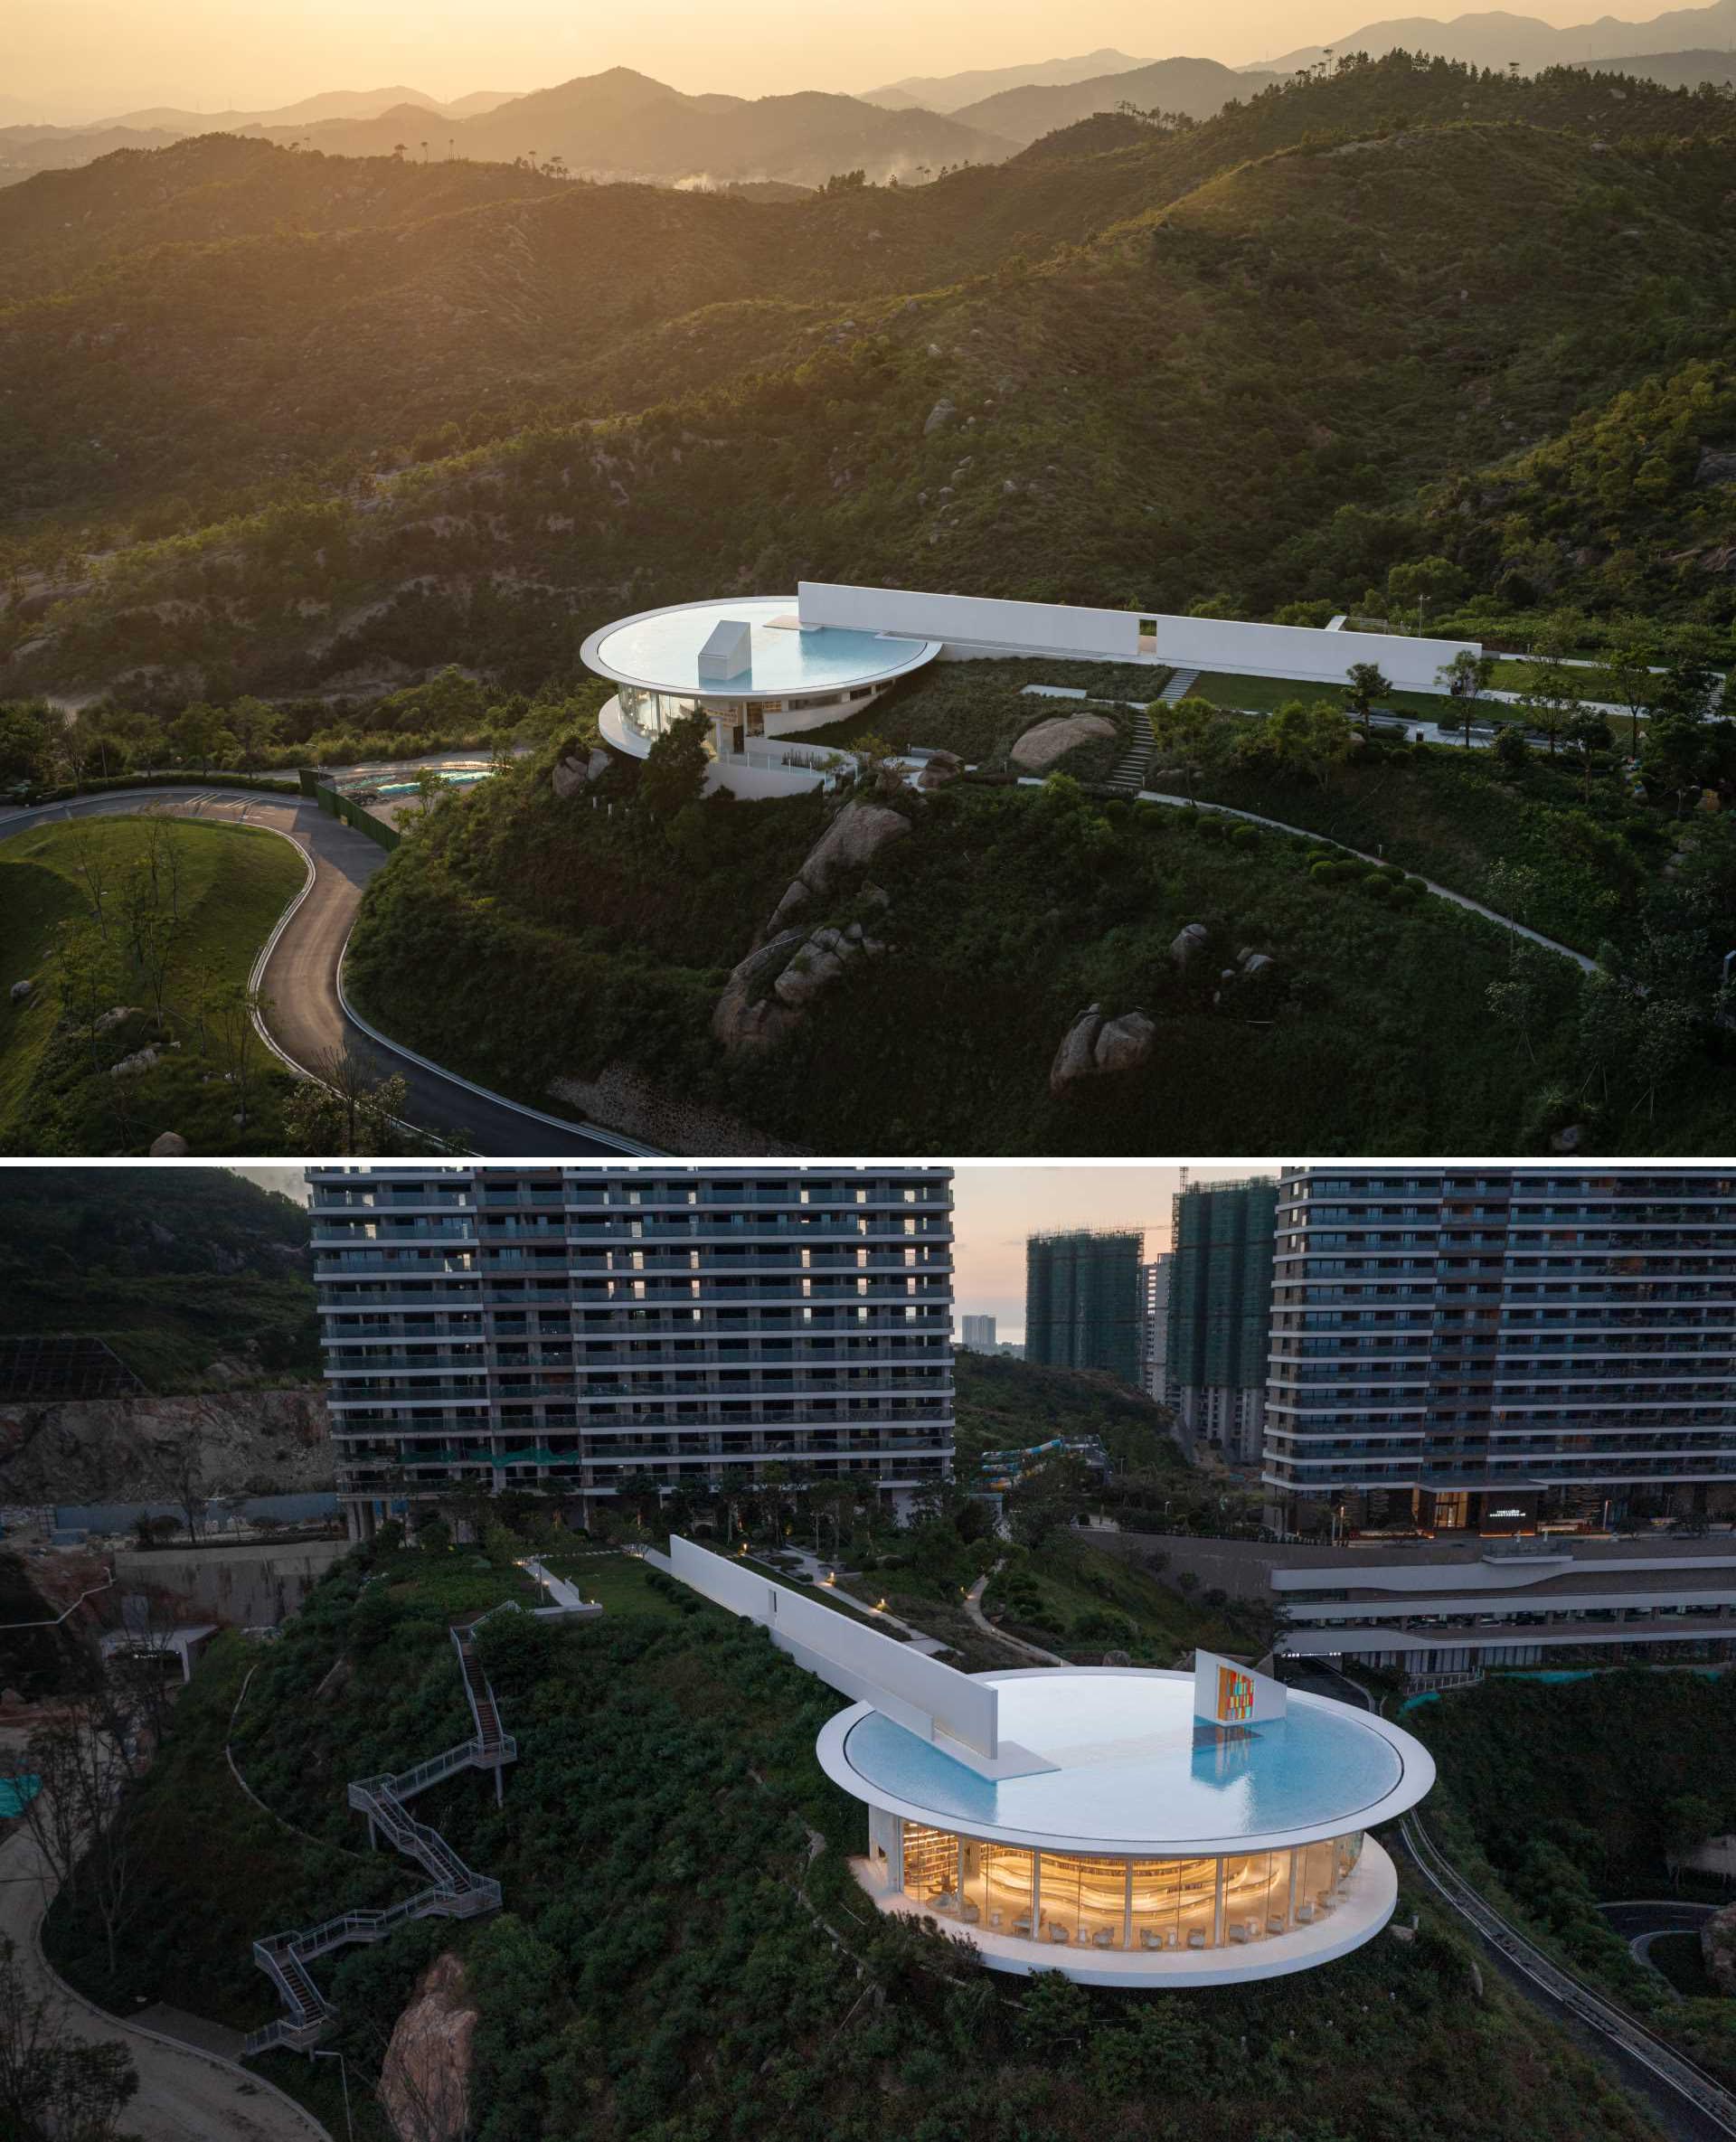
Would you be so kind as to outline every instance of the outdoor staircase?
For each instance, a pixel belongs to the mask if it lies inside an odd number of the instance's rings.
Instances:
[[[245,2040],[245,2058],[281,2046],[309,2052],[330,2029],[335,2014],[307,1968],[314,1959],[344,1945],[378,1941],[408,1920],[434,1916],[467,1919],[498,1910],[503,1898],[498,1881],[473,1871],[436,1829],[415,1819],[406,1802],[463,1768],[494,1771],[497,1805],[503,1797],[502,1769],[517,1757],[516,1741],[504,1730],[495,1695],[473,1648],[475,1630],[495,1612],[518,1610],[517,1601],[506,1601],[476,1621],[449,1629],[476,1733],[402,1773],[351,1780],[346,1802],[367,1817],[371,1843],[383,1837],[429,1874],[430,1885],[387,1908],[345,1911],[310,1928],[274,1934],[253,1943],[254,1959],[276,1985],[286,2013]]]
[[[1147,707],[1136,708],[1128,747],[1105,784],[1111,794],[1127,797],[1135,796],[1146,786],[1152,760],[1157,749],[1157,740]],[[1198,670],[1176,669],[1157,696],[1157,703],[1173,703],[1187,695],[1198,679]]]
[[[1141,705],[1133,711],[1128,748],[1109,776],[1106,786],[1111,794],[1127,797],[1135,796],[1145,787],[1151,760],[1158,744],[1147,709]]]

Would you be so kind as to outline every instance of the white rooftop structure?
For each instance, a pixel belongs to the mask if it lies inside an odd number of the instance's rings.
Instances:
[[[1122,1987],[1181,1987],[1273,1977],[1326,1962],[1368,1941],[1390,1919],[1397,1896],[1393,1864],[1367,1831],[1417,1804],[1434,1783],[1434,1762],[1418,1741],[1374,1715],[1294,1690],[1235,1661],[1201,1652],[1193,1674],[1127,1668],[1040,1668],[966,1675],[741,1564],[677,1538],[666,1566],[717,1603],[763,1623],[781,1649],[855,1701],[823,1728],[816,1752],[828,1778],[868,1807],[868,1851],[855,1871],[879,1910],[924,1915],[972,1940],[990,1967],[1018,1974],[1056,1968],[1083,1982]]]

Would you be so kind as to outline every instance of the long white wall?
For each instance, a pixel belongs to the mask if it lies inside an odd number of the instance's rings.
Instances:
[[[942,641],[948,656],[1049,653],[1082,658],[1133,662],[1140,657],[1140,612],[827,583],[798,582],[798,614],[803,623],[864,632],[888,632]],[[1156,624],[1155,660],[1173,667],[1290,678],[1341,686],[1353,662],[1374,662],[1397,689],[1438,690],[1438,671],[1461,650],[1482,651],[1477,643],[1146,613]]]
[[[1438,671],[1463,649],[1480,652],[1477,643],[1338,631],[1203,618],[1159,616],[1156,645],[1158,660],[1173,667],[1305,679],[1341,686],[1350,665],[1360,661],[1376,664],[1397,689],[1438,690]]]
[[[906,590],[799,581],[798,615],[803,623],[867,632],[888,632],[934,640],[967,643],[998,651],[1070,654],[1087,657],[1132,661],[1138,656],[1139,616],[1134,612]]]
[[[948,1750],[967,1760],[967,1750],[993,1763],[998,1755],[998,1691],[786,1586],[677,1535],[670,1540],[670,1573],[720,1606],[760,1622],[770,1630],[774,1642],[827,1684],[885,1713],[922,1738],[960,1743]]]

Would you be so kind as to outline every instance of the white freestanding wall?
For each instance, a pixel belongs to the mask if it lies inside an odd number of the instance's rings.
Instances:
[[[1461,651],[1482,652],[1478,643],[958,596],[920,591],[799,581],[798,615],[803,624],[940,640],[946,656],[1005,653],[1067,655],[1078,658],[1133,662],[1142,659],[1176,668],[1265,675],[1342,686],[1352,663],[1373,662],[1397,689],[1439,691],[1439,670]],[[1141,617],[1156,622],[1156,638],[1141,656]]]
[[[1076,655],[1088,658],[1134,661],[1139,654],[1139,615],[1134,612],[803,581],[798,582],[798,614],[801,623],[961,643],[988,650]]]
[[[720,1606],[767,1626],[776,1645],[819,1679],[881,1712],[982,1775],[1000,1777],[1051,1769],[1052,1765],[999,1739],[997,1691],[992,1683],[976,1679],[734,1561],[674,1534],[667,1562],[670,1573]]]
[[[1156,645],[1157,659],[1171,667],[1297,678],[1343,685],[1349,665],[1361,661],[1376,664],[1397,689],[1439,690],[1438,671],[1461,651],[1481,652],[1477,643],[1301,628],[1203,618],[1159,616]]]

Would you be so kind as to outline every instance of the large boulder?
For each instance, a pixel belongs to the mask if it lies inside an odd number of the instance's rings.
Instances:
[[[956,406],[950,399],[941,398],[932,408],[923,426],[923,436],[929,436],[941,429],[953,421],[957,414]]]
[[[611,761],[608,750],[598,745],[585,758],[574,752],[556,762],[551,778],[557,799],[567,800],[599,778],[609,770]]]
[[[890,843],[910,833],[910,821],[897,810],[854,799],[835,817],[801,866],[798,875],[813,892],[825,893],[842,874],[865,866]]]
[[[732,971],[712,1016],[712,1037],[731,1054],[768,1049],[791,1031],[797,1014],[773,993],[773,984],[806,938],[806,931],[795,929],[782,931],[747,956]]]
[[[15,1005],[23,1002],[30,996],[33,987],[33,980],[26,978],[16,981],[11,986],[10,1001]]]
[[[469,1995],[464,1965],[449,1949],[439,1956],[417,1981],[410,2001],[395,2024],[381,2071],[380,2098],[397,2142],[459,2142],[470,2130],[470,2079],[473,2063],[473,2043],[479,2013]]]
[[[1210,936],[1208,927],[1202,923],[1194,922],[1184,926],[1173,941],[1170,949],[1170,958],[1184,970],[1209,950]]]
[[[1156,1030],[1155,1021],[1137,1010],[1105,1020],[1099,1005],[1091,1005],[1078,1015],[1063,1038],[1052,1065],[1049,1081],[1051,1093],[1058,1096],[1083,1079],[1133,1071],[1144,1065],[1153,1052]]]
[[[1010,758],[1014,764],[1034,773],[1049,768],[1080,744],[1096,739],[1113,737],[1117,732],[1116,723],[1106,716],[1086,713],[1048,717],[1025,731],[1011,748]]]
[[[149,1146],[149,1156],[156,1158],[176,1158],[187,1156],[190,1153],[190,1146],[185,1137],[173,1131],[165,1131]]]

